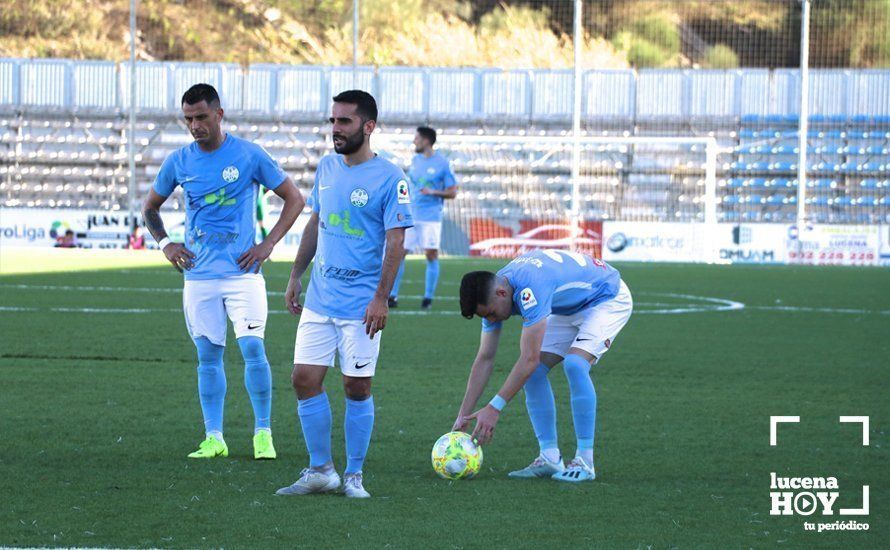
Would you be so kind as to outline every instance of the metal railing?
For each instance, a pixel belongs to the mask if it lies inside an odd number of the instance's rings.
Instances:
[[[460,68],[357,67],[356,86],[370,91],[377,98],[384,121],[416,123],[422,121],[470,121],[484,123],[566,123],[572,116],[572,70],[512,70]],[[740,118],[746,116],[795,116],[799,111],[800,71],[796,69],[737,69],[731,70],[631,69],[623,70],[583,70],[581,115],[585,120],[618,119],[630,120],[661,119]],[[211,63],[137,62],[136,108],[140,113],[178,113],[181,94],[193,83],[206,82],[218,87],[227,111],[280,118],[316,119],[328,111],[332,94],[353,87],[352,67],[296,66],[259,64],[244,68],[234,64]],[[130,109],[130,69],[127,63],[49,59],[18,59],[0,58],[0,110],[56,110],[64,112],[122,112]],[[890,70],[846,69],[810,69],[809,110],[810,116],[839,119],[861,117],[890,123]]]

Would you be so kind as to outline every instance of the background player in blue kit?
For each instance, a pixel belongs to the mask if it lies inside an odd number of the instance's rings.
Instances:
[[[477,421],[473,434],[482,445],[491,440],[500,412],[521,388],[525,388],[527,409],[540,447],[540,454],[528,467],[509,473],[513,478],[550,477],[560,481],[577,482],[594,480],[593,450],[596,408],[596,394],[588,371],[609,348],[631,315],[633,304],[629,290],[616,270],[604,262],[578,253],[559,250],[536,250],[519,256],[498,272],[477,271],[468,273],[462,279],[460,290],[461,314],[470,320],[475,314],[483,318],[480,346],[471,370],[465,395],[453,429],[462,431],[472,418]],[[486,385],[492,370],[502,323],[515,313],[523,317],[523,326],[520,342],[520,356],[497,394],[486,406],[471,414]],[[549,370],[561,362],[568,381],[577,446],[575,458],[565,467],[558,449],[556,415],[553,392],[548,379]]]
[[[387,301],[403,251],[405,228],[412,226],[409,186],[401,169],[375,154],[370,147],[370,137],[376,126],[377,106],[373,97],[364,91],[354,90],[335,95],[330,119],[335,152],[320,159],[311,196],[312,215],[303,234],[285,295],[286,306],[294,314],[302,314],[297,332],[292,380],[298,399],[298,414],[311,462],[294,484],[278,490],[278,495],[299,495],[332,491],[340,487],[340,478],[334,468],[331,452],[331,408],[322,383],[338,354],[346,398],[344,425],[347,461],[344,478],[344,491],[347,497],[365,498],[371,496],[363,487],[362,469],[374,424],[374,404],[370,386],[377,364],[380,340],[374,336],[385,328],[388,314]],[[314,258],[305,307],[300,304],[301,278]]]
[[[443,203],[445,199],[454,199],[457,193],[457,182],[447,159],[433,149],[437,136],[434,129],[422,126],[417,128],[414,140],[415,152],[408,175],[412,184],[412,209],[415,225],[406,231],[405,244],[405,253],[419,247],[424,249],[427,261],[425,276],[425,289],[421,309],[427,309],[431,307],[440,272],[438,256],[441,240]],[[400,264],[398,274],[389,299],[389,307],[398,307],[398,295],[404,270],[404,259]]]
[[[293,224],[305,203],[298,189],[268,153],[259,146],[222,131],[221,122],[224,114],[217,91],[209,84],[195,84],[183,95],[181,104],[184,118],[195,141],[171,153],[164,162],[143,207],[145,224],[169,261],[184,274],[183,302],[187,329],[197,348],[198,360],[198,388],[205,426],[205,439],[189,458],[209,458],[229,455],[223,436],[223,416],[226,385],[223,358],[227,329],[227,316],[233,323],[238,344],[245,362],[245,382],[255,415],[254,456],[258,459],[274,459],[276,455],[271,436],[271,374],[263,343],[267,314],[265,283],[260,271],[261,266]],[[272,190],[285,201],[279,220],[262,242],[255,245],[256,205],[260,184]],[[186,243],[170,242],[159,213],[160,208],[177,186],[181,185],[186,205]]]

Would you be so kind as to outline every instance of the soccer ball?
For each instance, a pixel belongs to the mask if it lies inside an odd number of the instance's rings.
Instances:
[[[463,432],[448,432],[440,437],[433,446],[431,459],[433,468],[440,477],[451,480],[462,479],[469,479],[475,476],[481,468],[483,457],[482,448],[476,445],[471,436]]]

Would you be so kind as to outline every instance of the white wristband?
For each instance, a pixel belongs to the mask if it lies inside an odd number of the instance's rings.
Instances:
[[[172,242],[169,237],[165,237],[158,242],[159,249],[163,251],[166,246]]]
[[[508,402],[498,395],[495,395],[489,403],[489,405],[499,411],[503,410],[507,403]]]

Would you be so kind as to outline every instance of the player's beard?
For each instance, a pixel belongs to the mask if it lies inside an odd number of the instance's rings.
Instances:
[[[415,149],[415,153],[419,154],[423,154],[425,151],[425,147],[420,146],[416,146]]]
[[[335,153],[346,155],[352,154],[356,152],[361,148],[365,141],[365,137],[362,128],[354,134],[347,136],[336,136],[344,138],[344,142],[341,146],[334,145]]]

